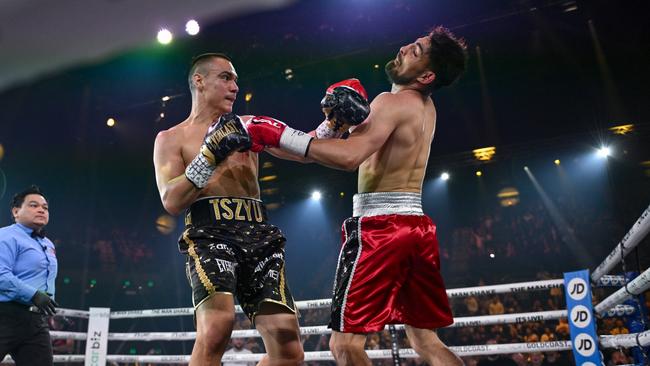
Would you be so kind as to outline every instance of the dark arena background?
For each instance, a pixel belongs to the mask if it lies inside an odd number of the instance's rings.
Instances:
[[[360,78],[371,98],[391,88],[383,68],[399,49],[439,24],[468,41],[468,69],[457,83],[432,94],[439,116],[422,192],[424,210],[437,224],[443,275],[448,289],[558,279],[566,272],[596,268],[625,237],[650,204],[650,27],[644,1],[583,0],[425,1],[393,0],[272,1],[193,1],[186,6],[170,1],[39,2],[31,1],[0,3],[0,199],[2,227],[13,223],[9,208],[12,195],[32,183],[41,186],[49,201],[52,216],[46,232],[55,245],[59,264],[56,299],[63,309],[87,310],[91,307],[110,307],[112,311],[192,307],[191,295],[177,241],[183,229],[183,218],[169,216],[163,209],[156,186],[152,158],[155,134],[185,120],[191,108],[186,76],[192,56],[206,52],[224,52],[231,56],[240,79],[234,113],[271,115],[298,129],[313,130],[323,119],[319,104],[327,85],[348,77]],[[288,282],[297,301],[330,298],[339,250],[341,221],[350,215],[358,174],[285,161],[260,153],[259,182],[271,221],[282,229],[288,240],[286,248]],[[438,332],[445,343],[462,351],[462,346],[566,341],[571,339],[565,317],[448,328]],[[561,286],[519,293],[478,292],[450,299],[455,318],[563,310],[567,307]],[[599,336],[647,332],[650,297],[646,286],[629,301],[638,317],[632,321],[628,313],[595,319]],[[108,355],[190,355],[194,340],[142,340],[125,338],[108,342]],[[195,332],[192,315],[174,317],[139,317],[111,320],[110,333]],[[571,351],[545,350],[541,352],[502,352],[518,365],[575,365]],[[641,274],[650,266],[650,241],[643,238],[608,275]],[[649,360],[640,348],[601,347],[605,365],[640,364]],[[368,335],[368,350],[410,349],[403,332],[398,329],[396,339],[386,332]],[[84,355],[86,335],[77,338],[53,337],[55,355]],[[87,332],[88,319],[59,315],[50,321],[52,331]],[[301,310],[300,327],[325,326],[329,320],[329,307]],[[305,352],[328,351],[328,332],[303,335]],[[393,358],[372,358],[375,365],[425,365],[418,357]],[[470,353],[460,352],[467,365],[492,365],[495,357]],[[255,353],[265,352],[260,337],[246,336],[245,347]],[[593,287],[594,305],[610,296],[616,289]],[[191,36],[184,30],[189,19],[198,21],[199,33]],[[164,28],[174,36],[166,45],[156,39],[158,31]],[[234,329],[250,329],[250,324],[240,312]],[[118,364],[149,365],[168,363],[132,359]],[[309,365],[334,365],[333,361],[305,361]],[[69,360],[59,364],[82,364]]]

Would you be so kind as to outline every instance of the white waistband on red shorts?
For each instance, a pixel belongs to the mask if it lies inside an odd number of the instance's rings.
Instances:
[[[423,215],[421,197],[421,193],[405,192],[373,192],[369,193],[363,193],[355,194],[353,198],[353,217],[366,216],[372,216],[396,214],[409,215]]]

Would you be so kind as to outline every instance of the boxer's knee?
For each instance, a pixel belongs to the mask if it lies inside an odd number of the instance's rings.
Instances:
[[[196,324],[197,328],[196,337],[196,342],[205,352],[213,354],[216,353],[223,353],[230,339],[230,335],[232,331],[235,319],[234,306],[232,295],[226,294],[216,294],[199,306],[196,311]]]
[[[271,303],[264,303],[255,319],[255,326],[262,336],[267,353],[266,361],[262,362],[261,365],[297,365],[301,364],[304,358],[304,354],[299,334],[300,332],[298,322],[295,314],[286,307]]]

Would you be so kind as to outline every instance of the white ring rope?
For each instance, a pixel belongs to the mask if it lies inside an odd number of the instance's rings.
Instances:
[[[499,324],[507,324],[553,320],[567,317],[567,310],[555,310],[551,311],[507,314],[485,316],[465,317],[454,318],[454,323],[447,328],[452,328],[472,326],[481,326]],[[108,340],[113,341],[119,340],[144,341],[155,341],[164,340],[168,341],[185,340],[194,340],[197,332],[138,332],[136,333],[109,333]],[[78,332],[65,332],[54,331],[50,332],[52,339],[65,339],[86,340],[86,333]],[[309,326],[300,328],[300,335],[331,334],[331,330],[326,326]],[[233,330],[230,338],[243,338],[260,337],[259,332],[255,329]],[[403,330],[405,325],[396,325],[396,330]],[[384,329],[388,329],[387,325]]]
[[[525,322],[536,322],[541,321],[554,320],[567,317],[567,310],[555,310],[553,311],[507,314],[486,316],[466,317],[455,318],[453,324],[448,327],[449,328],[472,326],[480,326],[500,324],[509,324]],[[135,333],[109,333],[108,340],[127,340],[148,341],[171,340],[194,340],[197,332],[139,332]],[[85,341],[87,336],[86,333],[80,332],[56,331],[50,331],[51,339],[71,339]],[[610,317],[618,317],[626,315],[630,315],[636,311],[634,307],[627,305],[617,305],[606,312],[605,316]],[[300,328],[301,335],[331,334],[331,330],[325,326],[308,326]],[[259,337],[259,333],[254,329],[248,329],[244,330],[236,330],[232,331],[231,338],[246,338]],[[402,330],[404,325],[396,325],[397,330]]]
[[[84,318],[88,319],[89,317],[89,311],[79,310],[61,308],[57,308],[56,315],[58,316],[62,316],[80,318]]]
[[[648,268],[640,275],[633,280],[625,287],[621,288],[595,306],[594,308],[595,312],[601,315],[614,306],[623,302],[633,296],[638,295],[650,288],[650,268]]]
[[[563,279],[533,281],[487,286],[467,287],[447,290],[448,297],[453,298],[472,296],[488,296],[496,294],[546,290],[563,286]],[[552,311],[455,318],[451,327],[478,326],[554,320],[567,317],[567,310]],[[558,342],[547,342],[450,347],[461,356],[525,352],[535,352],[541,350],[571,350],[570,340]],[[114,341],[123,341],[194,340],[197,332],[139,332],[137,333],[109,333],[108,339]],[[115,319],[151,317],[161,317],[194,315],[194,308],[178,308],[133,310],[111,312],[110,318]],[[620,316],[633,313],[635,309],[628,305],[616,305],[632,295],[626,293],[626,288],[621,288],[594,308],[602,316]],[[155,362],[162,363],[189,362],[189,356],[154,356],[108,355],[106,360],[120,362]],[[650,342],[650,333],[646,332],[641,334],[614,336],[603,336],[603,347],[613,347],[625,345],[637,346],[637,335],[645,345]],[[637,295],[650,287],[650,268],[627,285],[627,291]],[[295,302],[298,309],[316,309],[327,308],[332,304],[330,298]],[[86,341],[87,333],[75,332],[50,331],[52,339],[70,339]],[[331,330],[324,326],[300,327],[301,335],[331,334]],[[305,361],[332,360],[331,352],[305,352]],[[57,315],[73,317],[89,318],[89,311],[69,309],[59,309]],[[258,331],[254,329],[232,331],[231,338],[259,337]],[[84,361],[84,355],[54,355],[56,362],[77,362]],[[624,283],[623,276],[607,276],[599,280],[600,285],[616,285]],[[391,350],[374,350],[368,352],[370,358],[392,358]],[[263,355],[234,355],[233,361],[259,361]],[[400,350],[400,357],[417,357],[411,349]],[[235,306],[236,312],[241,312],[241,306]],[[229,360],[230,355],[225,355],[223,361]],[[404,325],[397,325],[397,329],[402,330]],[[242,359],[242,357],[254,357],[254,359]]]
[[[515,293],[529,291],[540,291],[563,286],[563,279],[552,279],[554,280],[534,281],[487,286],[467,287],[447,290],[447,294],[449,298],[454,298],[472,296],[487,296],[496,294],[511,293]],[[190,316],[194,314],[194,309],[190,307],[186,308],[179,308],[157,309],[117,311],[112,311],[110,317],[112,319],[177,316],[182,315]],[[331,299],[318,299],[314,300],[299,301],[295,302],[296,306],[299,310],[310,309],[328,308],[331,304]],[[240,306],[236,306],[235,311],[240,314],[242,311]]]
[[[561,287],[564,285],[563,279],[555,279],[553,280],[534,281],[504,284],[487,286],[467,287],[447,290],[447,294],[449,298],[465,297],[470,296],[487,296],[496,294],[511,293],[515,293],[529,291],[538,291]]]
[[[618,335],[614,336],[606,335],[600,337],[600,343],[602,347],[607,348],[613,348],[626,347],[626,348],[639,346],[644,347],[650,345],[650,330],[647,330],[641,333],[635,333],[622,335]]]
[[[617,265],[622,259],[624,257],[637,246],[640,241],[647,235],[650,230],[650,206],[649,206],[619,243],[618,243],[614,249],[596,269],[594,269],[591,275],[591,280],[595,282]]]
[[[498,354],[525,353],[555,351],[566,351],[571,349],[571,341],[554,341],[552,342],[517,343],[507,344],[481,345],[453,346],[449,348],[461,357],[472,356],[481,356]],[[179,363],[188,363],[190,359],[190,355],[163,355],[159,356],[145,355],[107,355],[107,361],[126,363],[140,362],[143,363],[160,363],[164,364]],[[232,361],[247,362],[255,362],[260,361],[264,354],[247,354],[243,355],[235,354],[227,354],[222,357],[222,362]],[[330,351],[318,351],[316,352],[305,352],[305,362],[312,361],[335,361]],[[54,355],[54,363],[67,362],[85,362],[85,355]],[[385,359],[392,358],[391,349],[385,349],[383,350],[367,350],[366,352],[369,358],[374,359]],[[412,349],[408,348],[399,350],[400,357],[407,358],[414,358],[418,357],[417,353]]]
[[[562,351],[571,349],[571,341],[556,341],[552,342],[519,343],[492,345],[480,345],[449,347],[460,356],[475,356],[507,353],[549,351]],[[478,326],[497,324],[506,324],[552,320],[567,317],[567,310],[550,311],[455,318],[451,327]],[[563,280],[534,281],[488,286],[470,287],[446,290],[449,298],[468,296],[476,296],[544,290],[563,286]],[[195,340],[196,332],[140,332],[138,333],[109,333],[108,339],[114,341]],[[111,318],[161,317],[191,315],[195,312],[193,308],[135,310],[111,312]],[[141,355],[107,355],[107,361],[124,362],[147,362],[168,363],[189,362],[190,356],[178,355],[161,356]],[[639,340],[644,347],[650,342],[650,332],[636,334],[601,337],[604,349],[628,345],[637,346]],[[296,302],[297,309],[317,309],[329,307],[331,303],[330,298]],[[612,305],[601,315],[610,316],[620,316],[633,313],[636,309],[627,305]],[[52,339],[70,339],[86,341],[87,333],[75,332],[50,331]],[[649,285],[650,269],[629,284],[627,288],[640,293],[645,290],[639,283]],[[305,361],[334,360],[329,350],[319,352],[305,352]],[[224,355],[223,361],[259,361],[264,354],[250,354],[248,355]],[[301,335],[328,334],[332,331],[325,326],[300,327]],[[59,309],[58,315],[74,317],[88,318],[89,311],[66,309]],[[84,362],[85,355],[54,355],[55,362]],[[259,337],[259,333],[254,329],[232,331],[232,338]],[[367,350],[369,358],[392,358],[391,350]],[[605,300],[599,305],[617,302],[619,297],[615,295],[621,291],[626,292],[624,287]],[[418,357],[412,349],[403,349],[399,352],[401,357]],[[610,276],[605,281],[605,286],[620,281],[619,276]],[[404,325],[396,325],[397,329],[404,330]]]
[[[525,353],[556,351],[566,351],[571,350],[571,341],[560,341],[502,344],[482,345],[453,346],[449,348],[461,357],[472,356],[482,356],[500,354]],[[124,362],[161,363],[165,364],[176,363],[189,363],[190,355],[164,355],[160,356],[142,355],[107,355],[107,361]],[[600,336],[600,342],[603,348],[613,348],[637,346],[636,340],[638,335],[642,346],[650,345],[650,330],[639,334],[633,334],[612,336]],[[245,355],[224,355],[221,361],[231,361],[254,362],[261,360],[264,354],[247,354]],[[333,357],[330,351],[321,351],[317,352],[305,352],[305,361],[334,361]],[[85,362],[85,355],[54,355],[54,363],[69,362]],[[365,351],[371,359],[384,359],[392,357],[390,349],[384,350],[371,350]],[[409,358],[414,358],[418,355],[411,349],[400,349],[400,357]],[[8,356],[4,361],[9,361]]]

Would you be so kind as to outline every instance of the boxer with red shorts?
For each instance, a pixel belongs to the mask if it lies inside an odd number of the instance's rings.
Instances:
[[[353,171],[358,169],[358,194],[354,199],[354,214],[344,224],[344,241],[336,274],[332,314],[330,347],[339,365],[371,365],[365,351],[366,333],[381,330],[386,324],[403,323],[412,348],[430,365],[463,365],[462,361],[438,337],[434,329],[448,325],[453,321],[441,276],[435,227],[429,218],[422,214],[420,197],[437,120],[436,110],[431,95],[433,91],[453,83],[465,69],[467,56],[465,43],[443,27],[437,27],[428,34],[400,48],[395,58],[386,64],[385,70],[392,83],[391,91],[377,95],[369,106],[369,113],[362,122],[357,118],[368,113],[363,102],[367,95],[357,79],[349,79],[330,87],[322,104],[327,120],[317,128],[314,134],[305,134],[276,121],[254,120],[246,127],[254,149],[265,148],[275,156],[306,162],[313,161],[332,168]]]
[[[386,324],[407,324],[418,328],[433,329],[450,325],[453,321],[450,307],[441,275],[436,228],[431,219],[423,214],[419,194],[404,192],[389,192],[385,193],[366,193],[354,195],[354,215],[343,222],[343,245],[340,252],[336,273],[332,306],[331,328],[339,332],[366,333],[381,331]]]

